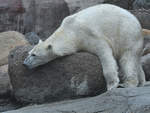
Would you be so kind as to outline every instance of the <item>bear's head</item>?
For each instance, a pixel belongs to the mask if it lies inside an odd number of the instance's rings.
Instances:
[[[31,69],[43,64],[44,64],[56,58],[57,56],[58,55],[54,54],[52,47],[52,45],[50,44],[46,44],[48,43],[41,41],[43,40],[39,40],[39,43],[36,45],[34,47],[31,51],[29,51],[28,55],[24,61],[24,62],[23,64],[29,68]]]

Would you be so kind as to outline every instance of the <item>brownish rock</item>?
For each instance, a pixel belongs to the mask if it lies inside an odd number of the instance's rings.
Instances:
[[[7,31],[9,32],[4,32],[0,33],[0,54],[1,52],[0,57],[0,66],[3,65],[7,64],[8,62],[8,57],[9,51],[16,47],[17,46],[21,45],[25,45],[29,43],[25,40],[25,39],[24,35],[18,32],[12,31]]]

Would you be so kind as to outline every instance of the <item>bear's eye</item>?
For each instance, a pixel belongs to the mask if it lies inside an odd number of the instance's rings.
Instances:
[[[48,45],[47,49],[51,49],[53,47],[50,45]]]
[[[35,54],[31,54],[31,56],[35,57],[36,55]]]

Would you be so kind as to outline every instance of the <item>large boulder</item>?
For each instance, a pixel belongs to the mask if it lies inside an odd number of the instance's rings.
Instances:
[[[114,89],[116,90],[109,91],[101,95],[95,97],[89,98],[80,99],[67,101],[54,103],[50,104],[36,105],[30,106],[16,110],[12,111],[4,112],[5,113],[150,113],[150,97],[149,99],[150,91],[150,87],[142,87],[140,88],[132,88]]]
[[[65,99],[76,98],[83,96],[91,96],[99,94],[105,91],[106,88],[99,59],[95,56],[88,53],[77,53],[73,55],[57,59],[49,63],[31,70],[30,70],[23,66],[23,62],[26,56],[27,56],[27,52],[31,49],[31,47],[21,46],[23,47],[18,47],[10,52],[9,57],[9,74],[14,93],[14,95],[18,101],[30,103],[39,103],[55,101],[61,100]]]
[[[132,13],[137,17],[141,24],[143,28],[148,29],[150,29],[150,21],[149,23],[150,19],[150,8],[149,10],[143,9],[139,9],[137,10],[131,10],[131,14]]]
[[[7,31],[9,32],[4,32],[0,33],[0,54],[1,52],[0,57],[0,66],[8,63],[8,57],[9,51],[16,47],[16,46],[25,45],[29,43],[25,40],[24,35],[18,32],[12,31]]]

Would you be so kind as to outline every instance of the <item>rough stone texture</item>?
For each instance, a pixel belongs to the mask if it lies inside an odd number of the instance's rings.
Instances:
[[[150,92],[149,87],[142,87],[140,88],[129,88],[117,89],[110,91],[98,96],[90,98],[80,99],[67,101],[54,103],[53,104],[35,105],[12,111],[4,112],[5,113],[150,113],[150,97],[149,99]]]
[[[143,67],[146,77],[146,80],[149,81],[150,81],[150,54],[148,54],[144,56],[141,58],[141,60]]]
[[[9,77],[8,72],[8,65],[3,65],[5,66],[1,66],[0,69],[0,112],[5,111],[12,110],[17,108],[21,106],[17,103],[16,103],[11,94],[11,90],[12,90]]]
[[[20,0],[0,0],[0,32],[11,30],[19,31],[23,31],[23,26],[22,21],[23,23],[22,14],[24,13],[25,9],[23,8],[22,1]]]
[[[3,97],[1,98],[0,99],[0,111],[1,113],[5,111],[8,111],[17,109],[21,107],[19,104],[19,103],[12,102],[14,101],[12,99],[8,97],[6,98],[7,97]]]
[[[13,30],[18,31],[22,33],[35,32],[44,40],[45,39],[56,30],[56,29],[61,23],[61,22],[64,18],[65,17],[69,15],[69,9],[67,6],[67,5],[64,0],[0,0],[0,32],[11,30]]]
[[[99,94],[103,92],[105,88],[105,82],[103,77],[102,70],[100,63],[97,57],[88,53],[77,53],[73,55],[57,59],[45,65],[39,67],[32,70],[30,70],[23,66],[22,64],[24,60],[27,55],[27,51],[29,51],[31,47],[27,47],[23,46],[24,47],[18,47],[12,51],[10,52],[9,59],[9,73],[14,93],[16,99],[23,102],[40,103],[54,101],[62,100],[68,98],[75,98],[83,96],[90,96]]]
[[[69,9],[65,1],[63,0],[29,0],[23,0],[23,3],[26,10],[26,13],[24,15],[24,20],[25,32],[34,32],[36,33],[44,40],[50,36],[58,27],[61,23],[64,18],[65,17],[69,15]]]
[[[105,3],[108,3],[116,5],[126,9],[131,10],[132,9],[132,5],[135,0],[105,0],[104,4]]]
[[[23,34],[19,33],[20,32],[11,31],[7,31],[9,32],[4,32],[0,33],[0,54],[1,52],[0,57],[0,66],[8,63],[8,57],[9,51],[17,46],[22,45],[24,45],[28,43],[25,39]]]
[[[20,13],[24,11],[23,7],[22,6],[22,0],[0,0],[0,11],[1,13],[5,13],[5,11],[11,12],[16,13],[14,12],[19,12]]]
[[[92,6],[103,3],[105,1],[103,0],[65,0],[68,5],[71,15],[72,14],[86,8]]]
[[[34,32],[30,32],[28,33],[27,34],[26,32],[25,37],[31,45],[35,45],[38,44],[40,37]]]
[[[103,3],[108,3],[116,5],[122,7],[126,9],[132,9],[132,2],[133,4],[134,0],[65,0],[67,3],[71,14],[72,14],[81,10],[89,7],[92,6]]]
[[[11,86],[8,73],[7,68],[8,70],[8,65],[3,65],[5,66],[1,66],[0,69],[0,95],[3,95],[8,93],[9,91],[10,93],[11,87]]]
[[[150,1],[148,0],[135,0],[133,4],[133,9],[139,9],[143,8],[146,9],[150,9]]]
[[[150,29],[150,21],[149,23],[150,19],[150,9],[148,10],[144,9],[140,9],[138,10],[131,10],[131,14],[132,13],[137,17],[141,24],[143,28],[148,29]]]

